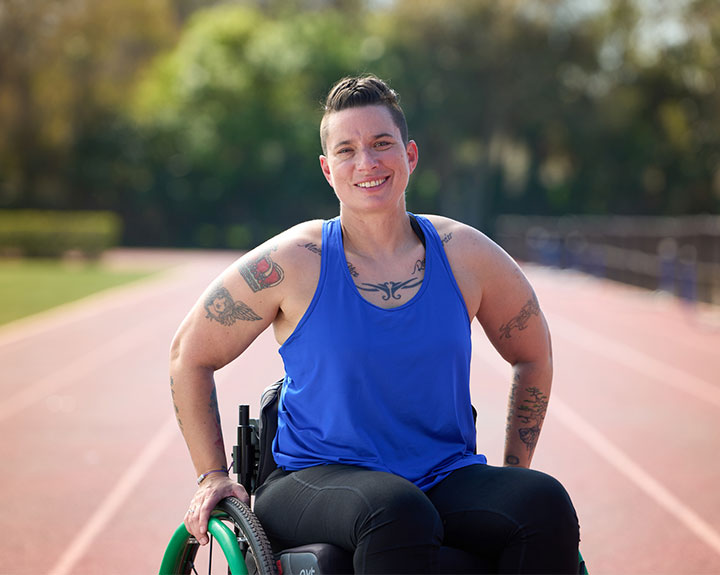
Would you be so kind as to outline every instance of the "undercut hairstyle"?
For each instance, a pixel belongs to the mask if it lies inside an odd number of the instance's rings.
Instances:
[[[351,108],[374,105],[386,107],[390,113],[394,123],[400,132],[403,143],[407,147],[408,139],[408,130],[405,115],[399,103],[399,95],[382,80],[373,75],[346,77],[338,81],[329,92],[324,107],[324,112],[320,126],[320,136],[323,153],[327,155],[327,117],[333,113]]]

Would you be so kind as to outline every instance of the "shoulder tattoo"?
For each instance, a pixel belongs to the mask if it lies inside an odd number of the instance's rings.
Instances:
[[[298,246],[303,247],[309,251],[318,255],[322,255],[322,249],[316,244],[312,242],[309,242],[305,244],[298,244]]]
[[[284,278],[284,272],[281,266],[275,262],[270,256],[271,251],[276,251],[277,247],[272,247],[259,255],[255,260],[247,263],[242,263],[239,267],[239,271],[245,280],[254,292],[273,287],[282,282]]]

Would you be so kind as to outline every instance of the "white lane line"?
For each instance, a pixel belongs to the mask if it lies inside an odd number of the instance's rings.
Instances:
[[[142,479],[146,476],[148,471],[157,461],[162,453],[176,436],[177,432],[175,420],[170,418],[155,435],[150,442],[126,471],[67,548],[50,571],[50,575],[66,575],[72,572],[76,564],[86,553],[97,537],[114,517],[123,504],[131,495]]]
[[[147,343],[148,339],[148,327],[144,325],[139,325],[122,333],[102,346],[95,347],[76,359],[65,364],[50,374],[28,385],[20,391],[0,402],[0,422],[12,416],[26,408],[46,398],[51,394],[64,387],[79,381],[85,376],[115,360],[122,357],[134,348]]]
[[[556,418],[591,448],[613,468],[628,479],[649,497],[689,529],[717,553],[720,554],[720,533],[648,473],[635,463],[632,458],[608,439],[598,430],[565,403],[554,391],[550,400],[549,415]],[[508,365],[498,361],[499,357],[493,357],[483,354],[483,363],[510,381],[510,371]],[[559,331],[555,329],[553,336]]]
[[[548,320],[551,326],[553,334],[568,340],[594,354],[603,356],[632,370],[652,378],[662,383],[714,405],[720,408],[720,386],[715,386],[699,377],[695,376],[642,352],[630,348],[619,341],[611,339],[593,332],[574,322],[552,315]]]
[[[611,442],[599,431],[573,410],[559,398],[551,397],[552,414],[584,441],[609,464],[631,481],[663,508],[675,517],[716,552],[720,555],[720,534],[708,523],[638,465],[626,454]]]

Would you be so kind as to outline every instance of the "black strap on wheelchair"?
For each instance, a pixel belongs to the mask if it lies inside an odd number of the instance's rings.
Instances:
[[[284,380],[280,379],[266,388],[262,394],[260,414],[259,453],[257,476],[254,489],[258,488],[276,468],[277,466],[272,453],[272,444],[277,431],[278,405],[281,388]]]

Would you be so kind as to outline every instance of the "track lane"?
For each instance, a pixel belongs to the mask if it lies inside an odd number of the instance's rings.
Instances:
[[[229,254],[186,254],[174,277],[156,282],[148,292],[133,286],[133,295],[123,299],[121,290],[106,311],[96,304],[92,314],[78,304],[63,321],[54,319],[46,330],[38,326],[18,340],[0,329],[0,382],[5,400],[62,372],[62,366],[82,361],[95,350],[140,326],[126,352],[91,365],[0,422],[0,455],[9,472],[4,473],[0,504],[4,537],[0,550],[7,573],[46,573],[64,565],[67,573],[156,573],[164,545],[177,525],[194,490],[194,473],[178,430],[162,449],[150,449],[172,414],[167,384],[167,349],[174,330],[201,290],[236,256]],[[582,526],[582,548],[593,573],[720,573],[720,554],[647,490],[642,474],[630,478],[606,445],[612,445],[716,533],[719,529],[720,496],[716,492],[720,471],[710,456],[720,448],[716,405],[662,380],[663,370],[645,370],[637,359],[648,357],[712,388],[716,384],[718,332],[700,328],[681,306],[616,284],[531,267],[527,268],[553,330],[556,372],[554,394],[533,466],[559,476],[574,498]],[[281,374],[281,364],[271,332],[265,332],[245,355],[216,375],[228,450],[234,436],[237,403],[251,403],[256,414],[261,390]],[[486,341],[481,329],[475,329],[472,389],[479,415],[479,445],[493,463],[500,464],[505,408],[510,372]],[[625,361],[613,355],[609,341],[629,354]],[[601,448],[591,446],[593,432],[600,435]],[[74,545],[70,563],[61,561]]]

